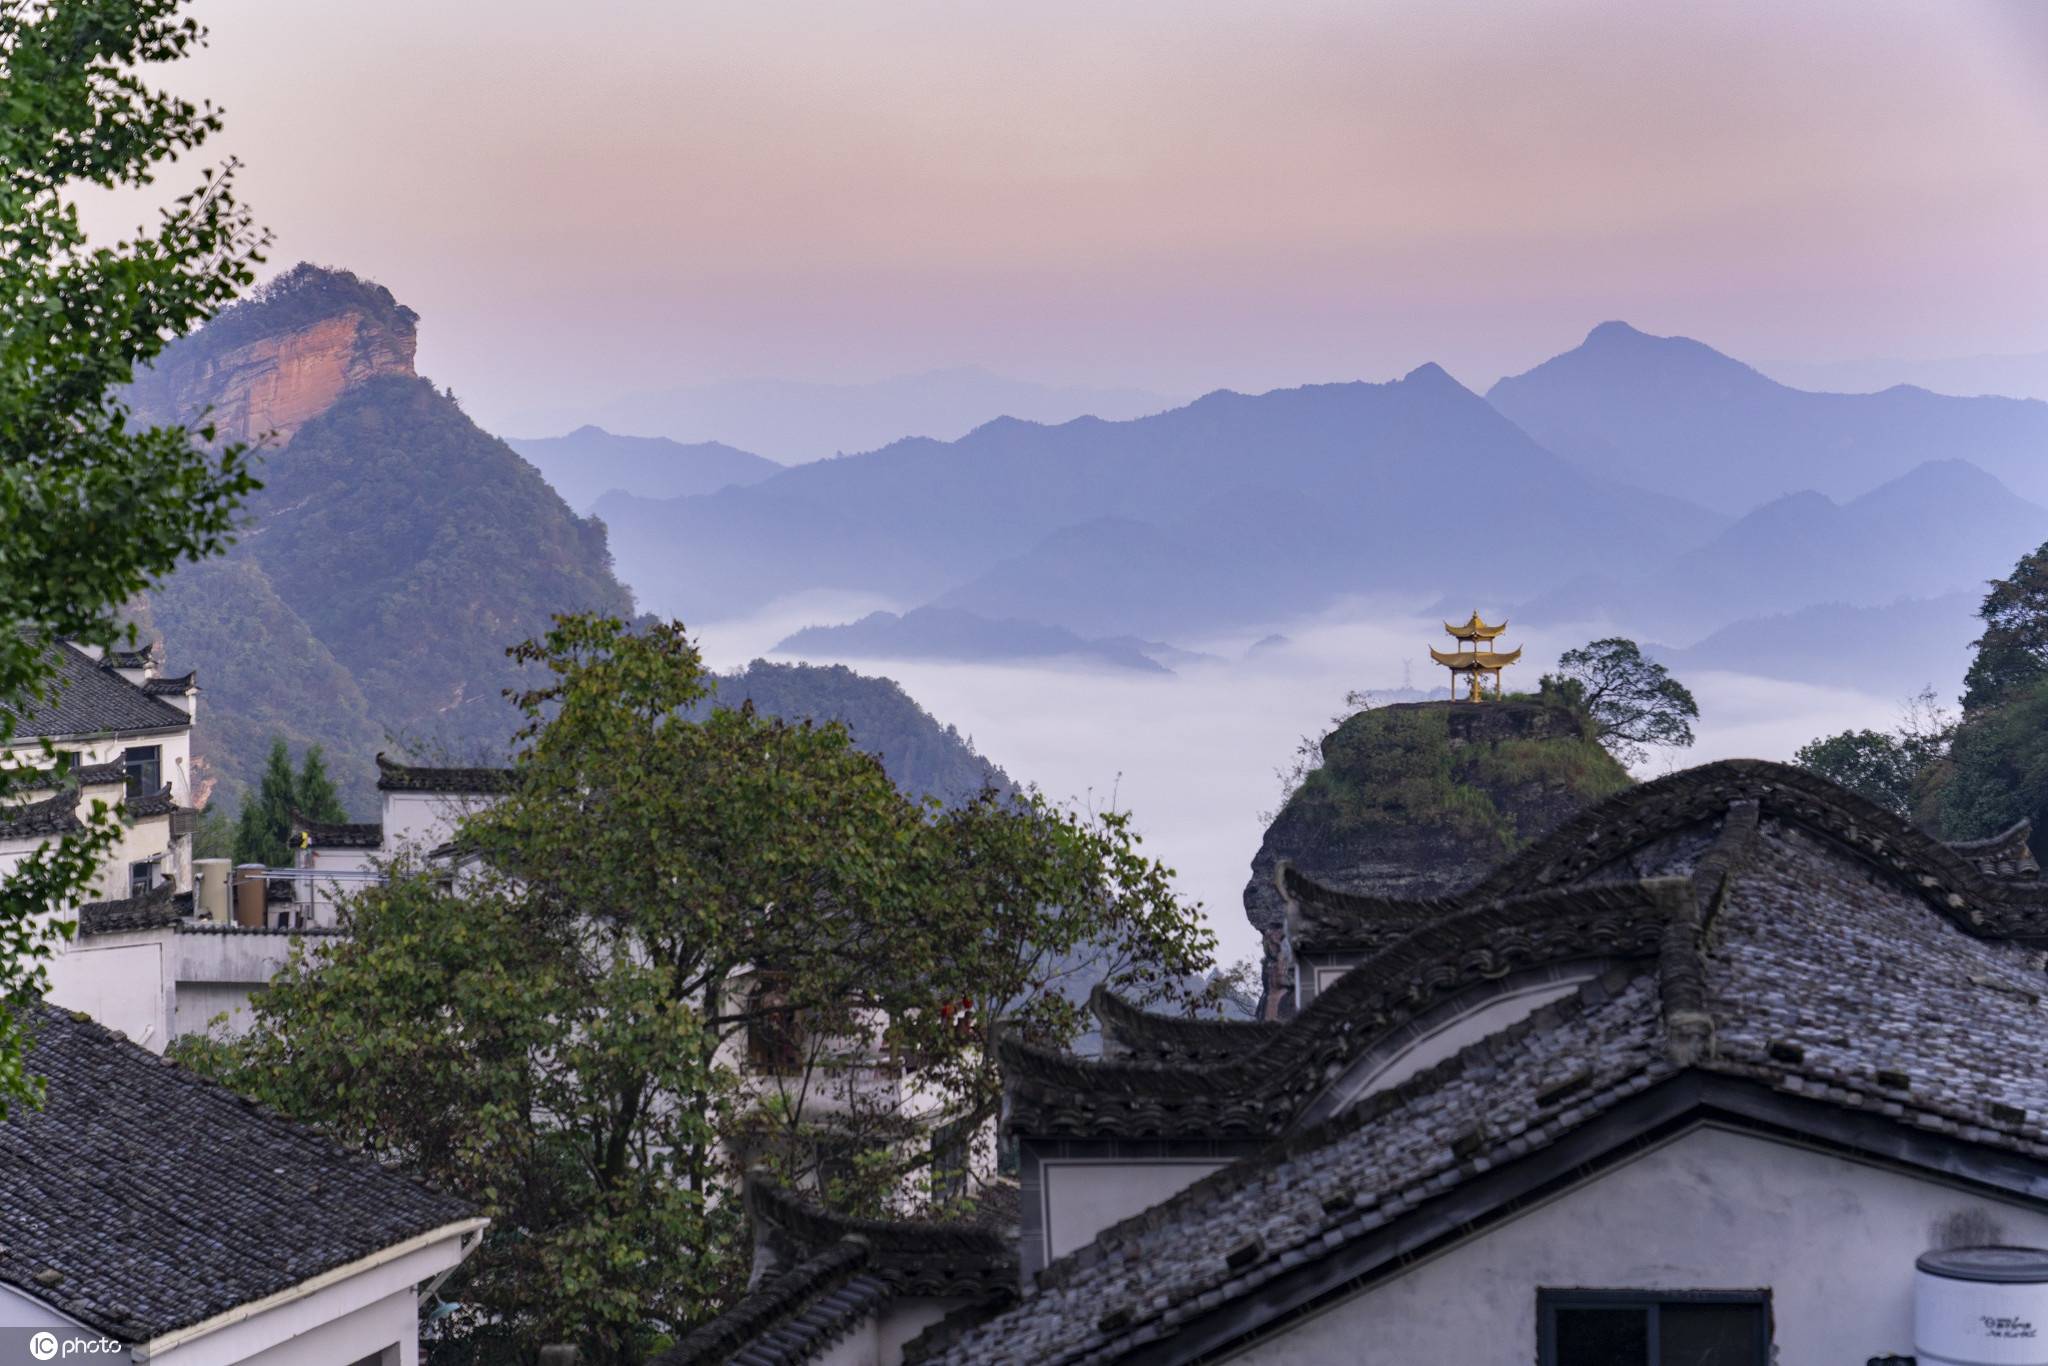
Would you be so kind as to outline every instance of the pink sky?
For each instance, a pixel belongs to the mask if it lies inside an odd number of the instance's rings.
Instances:
[[[1605,317],[1695,336],[1749,359],[1951,355],[2048,349],[2048,6],[2024,0],[1717,4],[1054,0],[997,4],[788,0],[749,4],[200,0],[214,48],[175,79],[224,103],[248,199],[278,234],[276,265],[305,257],[379,278],[424,315],[420,364],[486,423],[509,431],[540,391],[555,408],[642,389],[759,375],[850,381],[966,363],[1061,383],[1144,386],[1175,393],[1393,375],[1433,358],[1476,386],[1565,348]]]

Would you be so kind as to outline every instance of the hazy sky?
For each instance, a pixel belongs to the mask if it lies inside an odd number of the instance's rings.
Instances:
[[[224,103],[248,199],[278,234],[276,264],[305,257],[377,277],[424,314],[421,365],[491,426],[522,410],[535,392],[594,404],[624,391],[758,375],[850,380],[967,363],[1056,382],[1139,385],[1175,392],[1393,375],[1433,357],[1476,385],[1566,347],[1604,317],[1693,335],[1750,358],[1954,355],[2048,349],[2048,7],[2028,0],[1670,4],[1063,0],[731,3],[357,0],[200,0],[214,46],[174,82]]]

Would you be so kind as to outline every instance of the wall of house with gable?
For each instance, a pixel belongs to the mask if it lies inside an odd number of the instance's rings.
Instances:
[[[1230,1357],[1246,1366],[1340,1361],[1358,1366],[1405,1366],[1417,1362],[1535,1361],[1538,1289],[1772,1290],[1777,1361],[1860,1362],[1890,1354],[1912,1355],[1914,1259],[1929,1248],[1985,1241],[2048,1247],[2048,1211],[1921,1176],[1743,1132],[1709,1126],[1690,1131]]]

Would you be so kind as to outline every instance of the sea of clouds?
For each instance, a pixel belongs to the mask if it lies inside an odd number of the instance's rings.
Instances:
[[[938,720],[952,725],[1020,782],[1035,784],[1055,800],[1132,811],[1148,852],[1174,869],[1183,894],[1200,902],[1219,937],[1222,963],[1258,954],[1257,938],[1243,918],[1241,895],[1285,769],[1304,735],[1321,735],[1343,711],[1350,691],[1441,687],[1444,676],[1429,660],[1426,647],[1443,644],[1441,624],[1410,601],[1355,600],[1320,614],[1213,639],[1174,642],[1217,659],[1183,666],[1169,676],[1076,663],[972,664],[920,659],[810,658],[892,678]],[[1888,728],[1897,720],[1903,699],[1729,673],[1683,675],[1701,707],[1692,748],[1656,754],[1637,770],[1641,778],[1728,756],[1785,759],[1814,736],[1854,727]],[[813,594],[775,604],[757,617],[709,624],[697,634],[709,663],[722,670],[773,654],[773,644],[804,624],[855,619],[867,611],[901,606],[865,596]],[[1561,652],[1600,633],[1596,625],[1522,635],[1511,628],[1505,642],[1524,646],[1523,661],[1508,674],[1509,686],[1530,688]],[[1248,653],[1251,643],[1277,631],[1287,642]],[[1955,680],[1935,680],[1938,691],[1952,696]]]

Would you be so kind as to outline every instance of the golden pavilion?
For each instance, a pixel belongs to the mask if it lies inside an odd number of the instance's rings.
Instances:
[[[1459,642],[1459,648],[1453,653],[1430,649],[1433,660],[1451,670],[1452,677],[1451,694],[1454,701],[1459,697],[1460,680],[1464,680],[1466,700],[1479,701],[1486,697],[1485,679],[1492,679],[1492,696],[1497,699],[1501,696],[1501,670],[1519,660],[1522,652],[1521,647],[1509,652],[1499,652],[1489,647],[1507,628],[1506,622],[1496,625],[1486,624],[1475,609],[1467,622],[1460,625],[1444,624],[1445,632]]]

